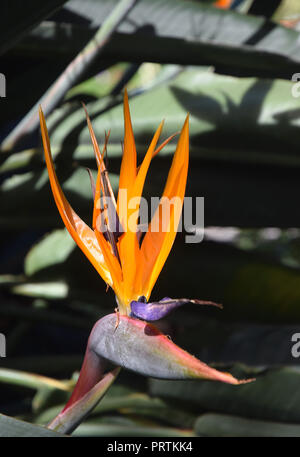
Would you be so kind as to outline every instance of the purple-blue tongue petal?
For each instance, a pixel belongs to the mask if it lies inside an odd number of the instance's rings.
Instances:
[[[141,301],[131,301],[131,315],[137,318],[148,321],[155,321],[161,319],[174,309],[185,304],[191,303],[203,305],[210,305],[222,308],[222,306],[213,302],[209,301],[205,301],[196,299],[188,299],[186,298],[174,299],[166,297],[161,300],[157,302],[153,302],[145,303]]]

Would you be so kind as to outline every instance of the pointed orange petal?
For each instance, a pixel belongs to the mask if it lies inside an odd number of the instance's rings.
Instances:
[[[98,243],[101,238],[101,231],[98,225],[102,219],[100,199],[101,199],[101,191],[103,198],[103,203],[105,208],[103,214],[105,218],[109,240],[115,256],[119,259],[118,249],[115,240],[113,232],[117,228],[110,225],[113,223],[117,224],[116,217],[116,203],[113,191],[108,176],[106,167],[104,161],[104,155],[107,148],[108,138],[109,140],[110,130],[105,136],[105,141],[103,149],[103,154],[101,154],[95,134],[85,105],[83,104],[90,134],[98,166],[98,171],[94,202],[93,221],[93,227],[97,237]],[[116,266],[118,277],[122,276],[119,266]],[[102,241],[104,247],[106,245],[104,237]],[[109,261],[107,257],[105,261]],[[110,263],[115,261],[111,260]]]
[[[154,158],[168,143],[179,133],[181,132],[177,132],[175,133],[170,136],[156,149],[155,150],[153,153],[152,158]]]
[[[126,189],[129,194],[136,177],[136,170],[137,164],[136,149],[132,126],[129,107],[127,90],[125,90],[124,95],[124,140],[123,155],[120,173],[119,185],[119,189]],[[118,209],[118,214],[120,214],[119,209],[120,199],[118,195],[118,201],[117,205]],[[125,221],[121,221],[122,224]]]
[[[218,0],[214,2],[213,6],[217,7],[215,8],[225,9],[229,9],[230,5],[231,7],[232,0]]]
[[[152,160],[169,142],[179,133],[181,132],[176,132],[169,137],[157,148],[155,150],[152,155]],[[137,173],[139,172],[140,166],[137,169]]]
[[[176,235],[181,213],[185,191],[188,167],[189,149],[189,134],[188,115],[182,129],[164,191],[162,198],[150,224],[141,246],[141,261],[143,262],[142,273],[142,287],[143,293],[148,299],[158,276],[168,256],[174,242]],[[165,215],[163,200],[168,198],[170,210]],[[175,196],[178,204],[172,204],[172,200]]]
[[[102,252],[104,257],[105,262],[110,272],[112,280],[112,287],[117,296],[122,296],[123,287],[122,280],[123,279],[121,267],[118,260],[112,252],[110,244],[105,239],[101,232],[95,231],[95,234]]]
[[[95,156],[97,161],[98,167],[103,168],[104,166],[103,157],[101,154],[101,152],[95,135],[93,130],[89,115],[87,111],[86,107],[84,103],[82,103],[86,116],[86,118],[90,134],[94,150]]]
[[[100,171],[100,179],[101,177],[101,173],[105,173],[107,170],[104,161],[103,157],[105,152],[107,148],[108,138],[109,140],[110,130],[106,136],[105,134],[105,141],[102,155],[95,135],[95,134],[91,123],[89,115],[86,108],[84,104],[83,105],[85,112],[88,126],[93,146],[95,155],[96,157],[98,168]],[[109,196],[111,199],[116,208],[116,204],[114,195],[109,179],[106,179],[107,187]],[[99,186],[101,186],[102,185],[103,177],[99,182]],[[102,192],[104,192],[103,185],[102,187]],[[100,199],[100,194],[99,197]]]
[[[69,204],[64,195],[60,186],[56,175],[52,158],[49,138],[45,119],[41,107],[39,109],[40,122],[46,163],[48,171],[51,186],[55,201],[63,221],[71,236],[90,261],[107,284],[111,285],[112,281],[110,273],[105,263],[101,249],[100,249],[94,232],[82,221]]]
[[[107,242],[99,226],[101,215],[101,207],[100,203],[101,193],[102,191],[104,206],[105,204],[105,198],[110,198],[110,199],[116,209],[116,203],[109,179],[106,175],[107,172],[103,157],[105,150],[106,150],[109,134],[105,136],[105,143],[102,155],[85,105],[83,104],[86,116],[88,126],[95,154],[98,166],[98,170],[95,193],[93,219],[93,226],[95,235],[104,258],[104,260],[110,272],[112,280],[111,286],[117,295],[121,294],[122,271],[118,259],[111,250],[112,246]],[[109,218],[108,211],[104,210],[106,220],[109,229]]]
[[[93,228],[95,231],[99,222],[99,218],[101,217],[100,205],[101,197],[101,171],[99,166],[98,170],[96,183],[95,190],[94,202],[93,215],[93,221],[92,226],[93,224]]]
[[[140,167],[132,189],[132,194],[128,197],[135,197],[140,198],[142,194],[146,177],[151,161],[154,156],[155,148],[157,144],[159,138],[165,121],[162,121],[156,131],[146,154]],[[135,229],[137,227],[131,227]]]
[[[130,202],[130,198],[135,198],[136,209],[127,208],[128,222],[127,231],[120,240],[120,256],[122,260],[122,268],[124,276],[124,295],[130,299],[134,299],[133,292],[138,286],[136,282],[137,277],[137,273],[140,268],[139,247],[137,233],[138,209],[146,177],[153,155],[156,146],[162,130],[164,121],[162,121],[153,137],[150,145],[141,165],[133,185],[131,193],[128,196],[128,203]]]

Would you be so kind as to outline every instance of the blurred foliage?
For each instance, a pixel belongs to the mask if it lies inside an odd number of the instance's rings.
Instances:
[[[256,377],[256,382],[238,387],[202,382],[148,380],[132,373],[122,372],[117,382],[85,422],[73,433],[77,436],[299,436],[300,410],[298,359],[291,355],[292,335],[298,332],[300,320],[300,213],[298,204],[300,161],[299,149],[300,109],[299,99],[292,94],[292,75],[298,71],[300,62],[300,5],[296,0],[261,2],[257,0],[232,1],[228,10],[216,8],[213,1],[139,0],[121,23],[98,57],[47,117],[57,174],[68,199],[81,217],[90,224],[92,216],[92,195],[86,166],[95,174],[96,168],[81,101],[85,102],[99,140],[103,143],[104,132],[111,129],[108,151],[108,166],[114,190],[118,186],[123,134],[122,91],[127,85],[138,152],[141,158],[158,123],[165,118],[163,139],[181,128],[186,112],[190,112],[190,163],[187,196],[205,196],[205,237],[201,244],[185,244],[185,233],[178,235],[173,249],[153,292],[154,300],[170,295],[214,300],[223,304],[224,310],[198,308],[189,304],[158,323],[159,328],[180,345],[204,361],[239,377]],[[55,433],[40,427],[55,417],[67,400],[75,383],[90,330],[96,320],[114,309],[114,298],[65,230],[53,200],[44,163],[39,130],[21,137],[11,150],[0,153],[0,330],[7,338],[7,358],[1,358],[0,436],[49,436]],[[1,72],[6,76],[6,97],[0,98],[0,140],[4,141],[27,113],[90,40],[118,0],[27,1],[25,6],[12,0],[1,14]],[[162,191],[176,142],[176,138],[153,160],[144,196],[158,196]]]

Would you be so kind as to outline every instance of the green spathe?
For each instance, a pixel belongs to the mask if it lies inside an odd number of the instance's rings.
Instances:
[[[99,357],[114,364],[143,375],[163,379],[203,379],[223,382],[236,385],[250,381],[252,380],[237,380],[231,374],[222,372],[210,367],[176,345],[166,336],[150,323],[126,316],[120,315],[118,319],[116,314],[110,314],[105,316],[96,323],[90,335],[88,346],[88,350]]]

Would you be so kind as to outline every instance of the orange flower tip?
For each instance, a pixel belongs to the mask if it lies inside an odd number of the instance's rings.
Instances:
[[[163,119],[160,123],[158,128],[157,131],[159,131],[159,134],[160,136],[164,125],[165,120]]]
[[[81,100],[81,104],[85,112],[86,116],[88,116],[88,114],[86,106],[84,102],[82,101]]]
[[[44,118],[44,114],[42,108],[42,107],[43,106],[39,105],[39,112],[40,124],[43,120]]]
[[[124,105],[126,104],[127,106],[129,102],[128,101],[128,92],[126,88],[124,90],[123,101]]]

